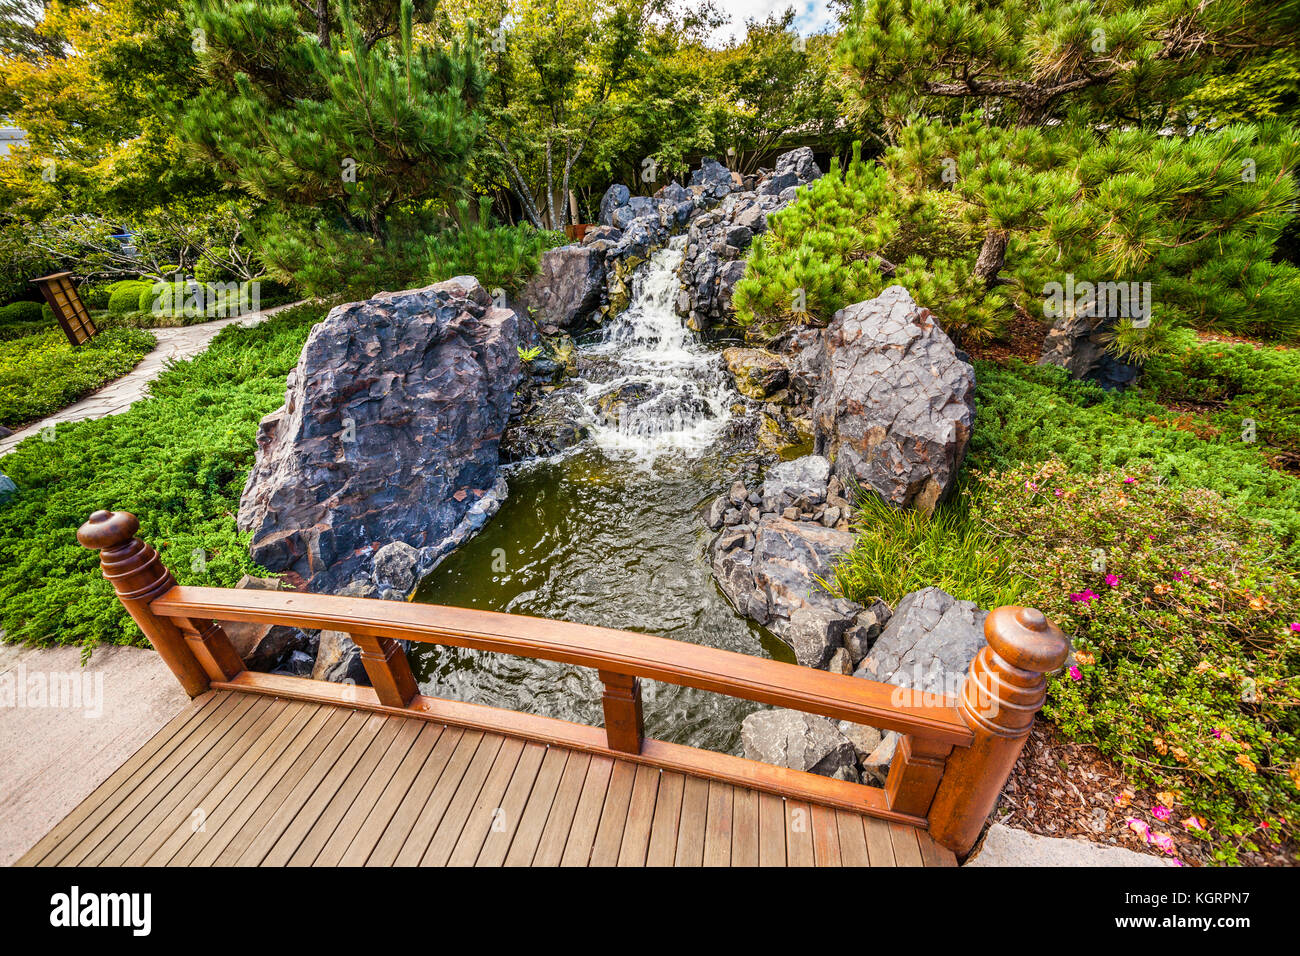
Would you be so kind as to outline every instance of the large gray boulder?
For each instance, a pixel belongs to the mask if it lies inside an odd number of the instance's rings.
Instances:
[[[420,552],[416,579],[487,522],[507,491],[499,472],[498,446],[521,375],[518,349],[522,318],[512,309],[497,307],[475,278],[463,276],[418,290],[380,294],[369,300],[335,307],[312,331],[288,382],[285,406],[264,418],[259,429],[257,457],[241,498],[237,527],[252,534],[252,560],[313,591],[331,593],[358,577],[372,581],[374,554],[391,542],[400,540]]]
[[[958,695],[971,661],[984,643],[984,623],[988,613],[969,601],[959,601],[936,586],[907,594],[898,604],[883,630],[855,671],[854,675],[932,694]]]
[[[775,464],[766,473],[761,491],[764,511],[778,514],[792,506],[804,509],[825,501],[831,466],[826,458],[814,454]]]
[[[264,672],[269,671],[295,650],[306,650],[312,642],[311,634],[290,626],[265,624],[253,622],[223,622],[222,627],[234,648],[249,669]],[[280,591],[283,583],[277,578],[269,578],[244,575],[234,587],[241,589]]]
[[[747,759],[853,782],[859,782],[854,745],[828,718],[791,710],[777,709],[752,712],[742,723],[742,743]]]
[[[572,244],[547,250],[541,256],[537,273],[519,294],[519,304],[538,325],[555,327],[561,329],[580,328],[594,316],[601,306],[605,288],[605,253],[592,244]]]
[[[913,506],[928,513],[954,487],[975,419],[975,377],[973,367],[958,352],[929,310],[919,307],[904,288],[892,285],[877,298],[851,305],[837,312],[822,339],[821,384],[814,403],[815,451],[833,460],[835,473],[845,482],[852,478],[876,491],[887,501],[898,506]]]

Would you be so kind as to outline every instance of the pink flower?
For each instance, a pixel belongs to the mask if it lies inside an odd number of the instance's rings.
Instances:
[[[1068,672],[1071,679],[1075,681],[1080,681],[1082,678],[1082,674],[1079,668],[1072,664]]]
[[[1291,631],[1296,632],[1300,632],[1300,622],[1294,622],[1289,625]]]
[[[1025,484],[1025,488],[1028,490],[1035,491],[1037,490],[1037,486],[1034,482],[1026,481]]]
[[[1172,577],[1174,581],[1182,581],[1184,577],[1184,573],[1181,569],[1174,573]]]
[[[1069,601],[1076,603],[1086,603],[1098,597],[1098,595],[1090,589],[1086,589],[1082,592],[1069,594]]]
[[[1062,489],[1057,488],[1053,490],[1056,497],[1062,497],[1063,493]]]
[[[1152,808],[1152,815],[1157,819],[1161,821],[1168,821],[1171,817],[1171,813],[1170,809],[1162,805],[1157,805]]]
[[[1105,576],[1105,582],[1108,586],[1113,587],[1117,586],[1122,576],[1112,573]]]
[[[1125,821],[1128,827],[1144,839],[1149,841],[1151,832],[1149,826],[1142,820],[1135,818],[1129,818]]]
[[[1169,856],[1174,856],[1176,853],[1176,848],[1172,839],[1168,834],[1157,832],[1153,832],[1148,838],[1148,842],[1156,846]]]
[[[1126,477],[1123,481],[1124,484],[1131,484],[1136,482],[1136,479],[1131,477]]]
[[[1182,821],[1183,827],[1190,831],[1204,831],[1205,827],[1197,816],[1189,816]]]

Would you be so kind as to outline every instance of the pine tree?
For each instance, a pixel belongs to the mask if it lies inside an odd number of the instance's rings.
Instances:
[[[196,44],[208,83],[184,118],[183,129],[198,150],[218,166],[227,179],[284,214],[284,222],[310,208],[382,244],[389,238],[391,216],[424,199],[438,199],[448,204],[465,191],[465,173],[481,126],[475,110],[484,88],[474,38],[441,49],[413,42],[413,0],[402,0],[396,37],[375,38],[362,27],[375,16],[342,0],[338,32],[323,46],[317,34],[304,31],[289,0],[242,0],[234,4],[200,0],[190,8]]]

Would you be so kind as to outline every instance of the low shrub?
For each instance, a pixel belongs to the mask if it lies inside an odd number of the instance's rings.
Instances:
[[[1205,437],[1221,437],[1227,442],[1255,441],[1293,456],[1298,464],[1300,458],[1300,350],[1280,346],[1263,347],[1247,343],[1185,341],[1174,354],[1158,357],[1147,364],[1141,383],[1156,401],[1167,404],[1182,403],[1205,406],[1197,416],[1209,424]]]
[[[108,311],[112,314],[122,314],[139,310],[141,297],[150,293],[153,283],[143,280],[124,280],[113,285],[108,302]]]
[[[249,560],[246,539],[235,530],[234,519],[243,485],[255,457],[257,422],[284,401],[285,376],[293,368],[312,325],[325,316],[327,306],[307,304],[287,310],[252,328],[235,325],[222,331],[203,354],[171,366],[150,386],[150,394],[121,415],[58,426],[53,442],[29,438],[4,460],[4,469],[19,490],[0,511],[0,625],[10,642],[80,644],[87,653],[99,643],[144,644],[144,639],[99,573],[95,555],[76,543],[75,529],[96,509],[130,510],[140,516],[143,536],[155,546],[181,583],[231,587],[245,573],[264,573]]]
[[[1132,468],[1147,464],[1174,488],[1207,488],[1220,494],[1244,516],[1263,523],[1286,545],[1290,559],[1300,564],[1300,479],[1269,467],[1266,451],[1257,443],[1241,442],[1234,433],[1209,442],[1188,431],[1167,426],[1168,411],[1141,394],[1107,392],[1092,384],[1071,381],[1063,369],[1052,366],[1028,366],[1015,361],[1005,368],[977,361],[977,417],[968,452],[967,467],[980,470],[1006,470],[1022,464],[1059,459],[1073,472],[1088,473],[1114,468]]]
[[[128,329],[105,331],[75,349],[71,346],[61,330],[54,329],[24,338],[0,343],[0,423],[11,428],[25,424],[64,407],[134,368],[157,344],[155,337],[144,331]]]
[[[42,321],[42,303],[33,301],[21,301],[0,307],[0,326],[15,324],[29,324]]]
[[[1168,823],[1213,841],[1213,856],[1231,863],[1239,852],[1293,836],[1300,817],[1300,692],[1294,678],[1300,667],[1300,581],[1287,566],[1277,540],[1210,490],[1172,487],[1148,463],[1078,472],[1056,460],[975,477],[971,508],[972,521],[998,537],[1011,554],[1009,571],[1029,582],[1024,601],[1040,608],[1074,640],[1068,669],[1052,678],[1046,713],[1066,735],[1095,744],[1138,781],[1161,790],[1174,815]]]

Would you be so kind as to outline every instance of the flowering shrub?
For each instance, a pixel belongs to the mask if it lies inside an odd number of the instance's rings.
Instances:
[[[971,516],[1009,545],[1013,570],[1034,581],[1025,601],[1040,608],[1073,638],[1073,653],[1065,669],[1051,678],[1046,714],[1068,735],[1093,743],[1140,781],[1170,794],[1171,822],[1214,842],[1215,857],[1231,862],[1238,851],[1293,836],[1300,819],[1300,690],[1294,678],[1300,666],[1300,582],[1267,531],[1239,515],[1213,491],[1171,488],[1147,468],[1071,474],[1060,461],[1052,461],[976,477]]]

